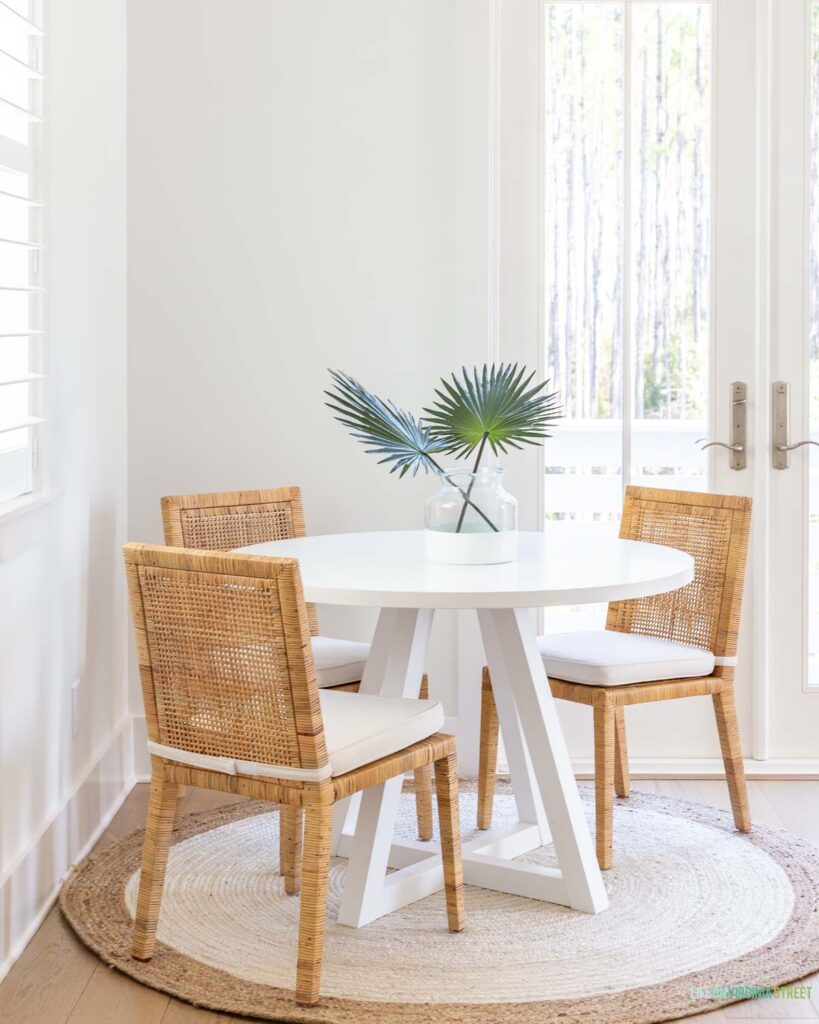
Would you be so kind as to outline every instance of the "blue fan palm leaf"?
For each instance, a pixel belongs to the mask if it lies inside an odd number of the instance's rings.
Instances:
[[[329,400],[325,403],[335,412],[335,418],[350,430],[352,436],[366,446],[367,453],[381,456],[378,464],[391,464],[390,472],[399,472],[400,478],[410,472],[415,476],[420,468],[427,472],[440,469],[432,456],[447,450],[444,442],[435,438],[431,428],[391,401],[385,401],[367,390],[358,380],[339,371],[329,370],[335,385],[334,389],[325,392]]]

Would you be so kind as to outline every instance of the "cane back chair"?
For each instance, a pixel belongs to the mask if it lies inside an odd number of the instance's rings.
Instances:
[[[597,857],[602,869],[612,864],[613,793],[627,798],[630,788],[624,713],[625,706],[684,697],[711,695],[735,824],[740,831],[750,830],[751,823],[735,705],[734,682],[739,625],[752,505],[749,498],[630,486],[625,493],[620,538],[666,545],[691,553],[695,564],[694,579],[684,587],[666,594],[609,603],[605,630],[538,638],[553,696],[593,707],[594,730]],[[497,762],[498,722],[488,668],[483,669],[479,779],[478,828],[490,828]]]
[[[423,765],[434,764],[449,928],[457,932],[464,926],[455,739],[436,731],[444,715],[439,703],[319,691],[312,654],[309,623],[297,561],[129,543],[124,552],[148,730],[152,770],[150,798],[132,946],[133,957],[144,960],[153,956],[164,880],[180,786],[197,786],[267,800],[300,810],[305,820],[295,1001],[307,1006],[318,1002],[326,910],[333,805],[337,800]],[[379,729],[368,733],[365,720],[372,702],[379,703]],[[391,716],[396,728],[383,727],[384,715]]]
[[[306,533],[301,492],[297,486],[273,489],[163,497],[161,503],[165,543],[171,546],[209,550],[231,550],[255,544],[304,537]],[[319,686],[342,690],[357,691],[369,648],[367,644],[329,638],[320,638],[315,606],[307,603],[308,616],[313,643]],[[432,775],[430,766],[421,766],[414,775],[418,838],[425,841],[431,840],[433,832],[432,805]],[[282,811],[280,863],[288,892],[296,892],[296,881],[292,873],[293,851],[298,849],[299,818],[297,809],[284,807]],[[429,699],[427,674],[422,677],[419,695],[420,699]]]

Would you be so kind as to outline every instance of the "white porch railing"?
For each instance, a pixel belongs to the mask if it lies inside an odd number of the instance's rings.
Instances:
[[[598,419],[565,421],[546,444],[546,469],[545,490],[547,519],[572,519],[580,521],[610,520],[619,518],[622,499],[623,421]],[[704,421],[676,421],[653,419],[642,419],[631,422],[631,470],[628,482],[650,486],[665,486],[688,490],[703,490],[707,485],[707,456],[695,442],[708,432]]]

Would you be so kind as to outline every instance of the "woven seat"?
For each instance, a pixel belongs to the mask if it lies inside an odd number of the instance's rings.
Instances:
[[[255,544],[306,536],[301,491],[297,486],[274,489],[207,493],[163,497],[161,503],[165,543],[172,546],[227,551]],[[315,607],[308,603],[307,608],[319,686],[358,690],[369,651],[369,644],[320,636]],[[429,841],[432,837],[432,776],[430,766],[420,766],[415,775],[415,791],[419,840]],[[291,860],[286,854],[296,840],[289,833],[292,822],[286,815],[281,830],[281,864],[288,890],[293,892],[296,883],[290,872]],[[425,700],[429,694],[427,676],[423,675],[420,681],[419,696]]]
[[[664,545],[688,552],[695,561],[694,579],[686,586],[665,594],[610,603],[605,630],[542,638],[538,641],[554,696],[594,708],[597,857],[602,869],[612,866],[613,793],[625,798],[630,791],[624,709],[628,705],[692,696],[711,695],[735,823],[738,830],[747,831],[751,823],[736,714],[733,683],[752,503],[749,498],[628,486],[625,497],[620,538]],[[497,762],[498,722],[489,670],[483,669],[479,779],[478,828],[490,828]]]
[[[463,928],[463,890],[454,738],[438,732],[444,712],[436,702],[395,699],[319,690],[298,563],[292,560],[132,544],[125,547],[125,560],[153,771],[131,954],[142,961],[153,956],[166,866],[181,786],[194,785],[280,803],[290,826],[285,854],[293,861],[291,875],[301,890],[296,999],[301,1005],[318,1003],[326,911],[333,805],[339,800],[417,768],[434,766],[449,928],[454,932]]]

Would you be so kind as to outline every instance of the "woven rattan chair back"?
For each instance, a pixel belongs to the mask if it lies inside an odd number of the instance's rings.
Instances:
[[[130,543],[124,550],[149,737],[154,742],[198,754],[301,769],[325,769],[327,760],[308,622],[297,561],[206,552]]]
[[[638,487],[627,487],[620,532],[621,538],[665,545],[688,552],[695,561],[694,579],[686,586],[671,593],[610,603],[606,628],[680,642],[712,651],[718,657],[734,657],[736,649],[750,525],[751,499],[742,497]]]
[[[232,550],[254,544],[305,537],[305,523],[300,489],[296,486],[275,489],[209,493],[163,497],[161,503],[165,542],[169,546],[211,550]],[[315,606],[308,604],[308,616],[312,635],[317,635],[318,627]]]

